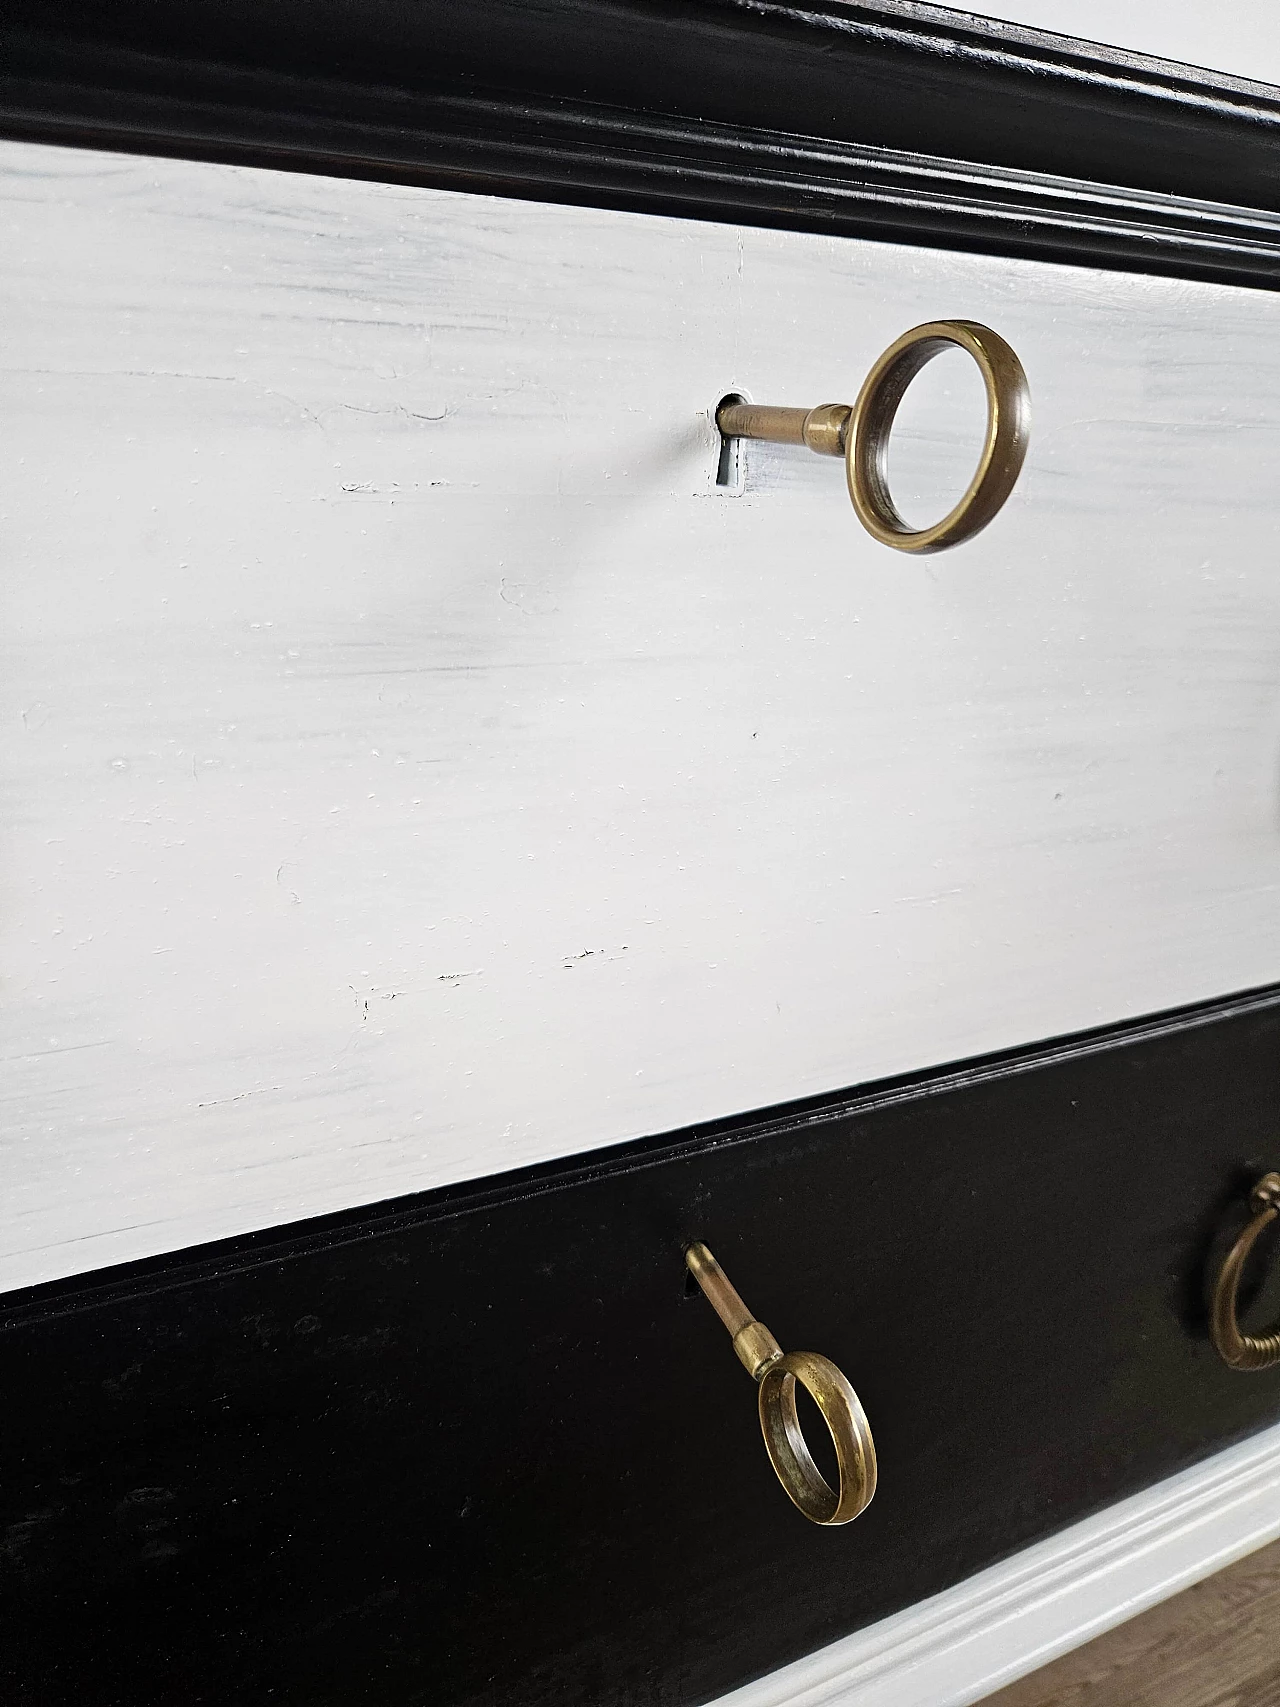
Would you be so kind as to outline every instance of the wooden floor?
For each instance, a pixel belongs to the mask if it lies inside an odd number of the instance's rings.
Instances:
[[[989,1698],[982,1707],[1280,1707],[1280,1542],[1275,1543]]]

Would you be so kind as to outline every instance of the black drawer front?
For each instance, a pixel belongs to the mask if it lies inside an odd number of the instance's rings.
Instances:
[[[1280,995],[1270,992],[1103,1036],[605,1154],[575,1171],[560,1167],[330,1219],[11,1297],[0,1334],[5,1699],[15,1703],[283,1702],[669,1704],[700,1702],[934,1591],[1280,1416],[1280,1372],[1240,1376],[1222,1366],[1208,1343],[1202,1277],[1215,1242],[1240,1224],[1245,1186],[1280,1154]],[[804,1521],[775,1482],[760,1440],[753,1387],[707,1303],[686,1288],[681,1247],[701,1235],[786,1348],[822,1350],[844,1367],[868,1408],[880,1459],[874,1504],[850,1527],[825,1531]]]

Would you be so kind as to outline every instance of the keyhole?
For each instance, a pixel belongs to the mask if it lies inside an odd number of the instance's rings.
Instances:
[[[730,495],[742,492],[744,477],[744,461],[743,440],[720,435],[720,445],[716,479],[716,487]],[[721,409],[728,406],[745,403],[750,400],[743,394],[734,392],[725,395],[717,406],[715,414],[717,418]]]

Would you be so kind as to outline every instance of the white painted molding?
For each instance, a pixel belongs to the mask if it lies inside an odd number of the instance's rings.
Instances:
[[[719,1707],[965,1707],[1215,1572],[1280,1535],[1280,1426],[1276,1426],[1096,1515],[952,1588],[719,1699]]]

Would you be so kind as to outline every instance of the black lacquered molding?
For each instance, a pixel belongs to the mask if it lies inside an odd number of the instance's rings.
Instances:
[[[925,1596],[1280,1417],[1280,1371],[1243,1377],[1222,1365],[1209,1343],[1203,1284],[1216,1241],[1236,1235],[1250,1185],[1280,1147],[1280,988],[1078,1038],[660,1137],[571,1161],[251,1236],[9,1296],[0,1315],[5,1467],[0,1483],[0,1696],[17,1706],[162,1707],[178,1702],[461,1707],[690,1707]],[[686,1294],[682,1249],[703,1236],[785,1346],[825,1351],[853,1378],[873,1424],[881,1473],[875,1502],[850,1528],[826,1533],[800,1519],[777,1487],[761,1446],[752,1387],[704,1299]],[[1245,1307],[1275,1313],[1275,1274],[1265,1295]]]
[[[15,136],[421,183],[516,196],[863,236],[1273,287],[1280,273],[1280,94],[1256,84],[924,6],[816,4],[808,9],[731,0],[546,0],[542,3],[279,3],[267,8],[231,0],[194,0],[180,8],[18,2],[5,25],[0,131]]]

